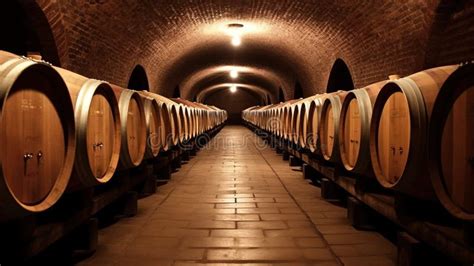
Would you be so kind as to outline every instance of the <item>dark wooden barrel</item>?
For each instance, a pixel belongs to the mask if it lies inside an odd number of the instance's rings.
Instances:
[[[344,91],[340,91],[329,94],[325,100],[321,109],[320,124],[319,129],[320,145],[321,153],[324,159],[328,161],[336,163],[340,162],[339,141],[338,135],[339,133],[339,122],[340,114],[342,103],[348,92]]]
[[[58,73],[49,64],[26,59],[7,52],[0,51],[0,144],[1,148],[0,159],[0,220],[7,220],[30,212],[42,212],[55,205],[66,189],[73,169],[76,145],[74,115],[73,105],[66,84]]]
[[[183,136],[182,135],[182,128],[183,126],[181,122],[179,105],[175,104],[174,104],[172,105],[171,106],[171,119],[173,122],[173,143],[174,145],[178,145],[182,140]]]
[[[107,183],[113,176],[115,172],[119,161],[121,145],[120,116],[118,107],[118,103],[112,88],[108,83],[88,78],[64,69],[59,68],[55,68],[60,74],[66,83],[75,109],[75,118],[77,142],[74,171],[73,177],[68,189],[74,190],[86,186],[93,186]]]
[[[291,110],[290,108],[291,116],[290,128],[289,130],[290,134],[289,141],[295,144],[297,144],[298,138],[297,133],[298,123],[298,119],[300,112],[301,107],[302,109],[302,102],[300,101],[298,102],[293,104]]]
[[[145,95],[152,98],[156,100],[159,106],[160,110],[160,117],[161,125],[160,129],[161,135],[161,141],[163,150],[166,151],[176,144],[177,144],[178,140],[177,136],[174,131],[175,131],[173,116],[175,116],[171,112],[171,106],[175,104],[175,103],[165,97],[158,94],[147,91],[141,91],[142,95]]]
[[[372,175],[372,169],[370,161],[370,123],[372,115],[372,108],[375,102],[376,97],[382,88],[388,81],[382,81],[367,86],[363,88],[350,91],[345,98],[341,108],[339,123],[339,145],[341,161],[345,169],[354,173]]]
[[[162,108],[160,106],[157,100],[151,97],[147,96],[142,96],[144,103],[144,107],[146,122],[147,142],[145,152],[145,159],[149,159],[157,157],[163,146],[161,132],[162,122],[161,120],[162,116],[161,112]]]
[[[309,113],[310,107],[313,101],[321,96],[317,95],[313,95],[315,96],[308,97],[301,101],[301,104],[297,120],[296,135],[296,144],[303,148],[308,148],[309,150],[309,136],[308,127]]]
[[[283,139],[291,141],[292,139],[293,129],[292,124],[293,126],[293,111],[295,107],[295,103],[296,104],[302,99],[296,99],[292,100],[288,100],[284,106],[283,129]]]
[[[308,115],[306,122],[307,123],[305,133],[306,131],[305,141],[306,139],[306,146],[311,152],[316,153],[318,152],[319,130],[320,120],[321,108],[327,94],[321,94],[311,100],[307,111]]]
[[[189,106],[186,106],[186,110],[189,128],[189,139],[191,139],[195,137],[196,135],[196,119],[194,111],[194,108]]]
[[[200,109],[196,109],[197,121],[197,135],[198,135],[202,134],[203,130],[203,110],[199,108]],[[248,118],[250,116],[247,116],[247,120]]]
[[[185,108],[185,106],[181,104],[177,104],[178,115],[180,127],[179,132],[179,138],[181,144],[187,140],[187,135],[188,127],[186,119]]]
[[[388,82],[381,90],[376,99],[373,109],[370,132],[370,150],[371,160],[375,176],[381,185],[421,199],[434,199],[435,195],[430,181],[427,162],[428,122],[433,109],[433,105],[440,88],[452,72],[456,70],[459,66],[445,66],[431,69],[416,73],[407,77]]]
[[[429,165],[431,180],[438,199],[448,211],[456,217],[465,220],[474,220],[474,64],[468,64],[457,69],[446,81],[441,88],[434,102],[430,125],[428,153],[429,157]]]
[[[194,111],[196,104],[187,100],[179,98],[172,98],[171,100],[181,105],[184,110],[184,116],[186,128],[185,132],[185,136],[186,140],[188,140],[192,138],[196,135],[196,124]]]
[[[111,85],[118,100],[121,124],[121,149],[119,162],[119,166],[122,170],[139,166],[143,159],[145,154],[147,133],[146,135],[146,117],[142,98],[138,92],[133,90],[125,89],[115,85]]]

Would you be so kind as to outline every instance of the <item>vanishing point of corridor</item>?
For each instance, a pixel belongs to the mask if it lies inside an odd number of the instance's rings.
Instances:
[[[139,213],[135,217],[123,219],[99,231],[99,247],[92,257],[81,262],[80,265],[194,265],[204,263],[230,264],[249,263],[259,265],[277,264],[296,265],[394,265],[396,260],[396,247],[378,233],[359,231],[350,226],[346,217],[346,209],[322,200],[319,188],[310,184],[304,180],[300,169],[291,167],[277,154],[246,128],[238,126],[227,126],[202,150],[176,173],[168,184],[158,188],[158,193],[139,201]]]

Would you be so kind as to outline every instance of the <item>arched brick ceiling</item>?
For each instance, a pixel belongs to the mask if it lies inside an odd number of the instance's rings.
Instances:
[[[422,69],[425,61],[425,52],[438,0],[416,0],[408,1],[374,0],[357,1],[349,0],[260,0],[252,1],[206,0],[157,1],[151,0],[132,1],[120,0],[91,0],[85,1],[69,0],[55,1],[37,0],[56,28],[52,30],[61,45],[58,49],[63,66],[88,76],[107,80],[125,86],[135,65],[143,65],[149,75],[150,90],[170,96],[174,88],[196,72],[205,69],[223,65],[233,65],[268,69],[281,77],[283,81],[300,81],[306,95],[325,90],[330,69],[337,58],[342,58],[350,68],[356,87],[384,79],[389,74],[408,74]],[[230,46],[230,38],[225,31],[227,23],[244,23],[243,45],[237,49]],[[292,95],[293,86],[283,86],[287,95]],[[191,95],[186,90],[182,94]]]
[[[266,90],[268,94],[275,95],[274,100],[276,101],[279,87],[284,87],[286,88],[291,87],[294,82],[293,80],[283,80],[286,76],[283,71],[277,72],[277,69],[273,68],[273,70],[253,67],[231,66],[219,66],[203,69],[191,74],[183,81],[181,82],[180,89],[184,92],[181,97],[193,99],[195,95],[199,95],[201,91],[212,86],[224,83],[241,83],[252,84],[259,88]],[[238,77],[234,79],[229,76],[230,70],[236,70],[238,73]]]
[[[200,91],[197,95],[197,101],[202,102],[210,95],[215,92],[221,90],[228,89],[232,86],[236,86],[237,89],[242,89],[250,91],[254,95],[262,101],[262,102],[266,100],[266,96],[270,93],[265,89],[254,85],[239,83],[220,83],[222,84],[217,84],[206,88]]]

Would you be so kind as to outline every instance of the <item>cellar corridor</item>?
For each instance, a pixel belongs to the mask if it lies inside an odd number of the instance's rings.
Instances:
[[[166,185],[159,187],[157,193],[139,201],[138,215],[123,219],[99,231],[99,246],[93,256],[80,262],[79,265],[185,265],[197,263],[245,263],[268,264],[281,263],[291,265],[394,265],[396,261],[396,247],[378,233],[356,230],[348,223],[346,208],[328,202],[320,198],[320,189],[307,183],[302,176],[301,169],[293,168],[251,131],[241,126],[227,126],[191,160],[180,169]]]

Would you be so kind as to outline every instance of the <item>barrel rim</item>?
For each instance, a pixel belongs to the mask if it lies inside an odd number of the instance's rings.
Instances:
[[[311,138],[311,141],[307,141],[307,145],[312,153],[317,151],[317,143],[319,140],[319,131],[320,113],[320,109],[318,113],[318,104],[317,104],[319,101],[319,108],[321,108],[322,107],[321,98],[317,98],[313,100],[310,103],[308,111],[308,119],[307,119],[309,127],[311,128],[310,137],[307,136],[307,140]],[[314,117],[315,113],[318,118],[318,125],[316,129],[315,130],[313,126],[314,122]],[[310,111],[313,110],[313,112]]]
[[[145,153],[146,143],[146,120],[145,118],[143,101],[138,92],[134,90],[127,89],[123,89],[120,96],[119,103],[119,109],[124,108],[127,109],[120,112],[121,122],[121,132],[122,139],[120,162],[121,166],[126,168],[131,167],[135,167],[139,165],[143,161]],[[130,102],[132,98],[136,101],[139,109],[140,115],[140,131],[143,132],[143,136],[144,143],[140,145],[138,158],[134,162],[131,157],[128,146],[128,136],[127,129],[128,113],[130,105]]]
[[[144,109],[146,117],[146,132],[147,137],[145,154],[145,158],[156,158],[160,152],[163,148],[163,144],[161,140],[161,136],[157,138],[155,138],[159,140],[158,148],[154,149],[152,148],[155,143],[151,138],[155,139],[151,134],[150,122],[153,117],[156,123],[157,121],[160,129],[162,123],[161,118],[161,110],[158,102],[155,98],[147,96],[143,96],[146,101],[144,104]],[[157,114],[155,117],[153,113]]]
[[[370,167],[370,160],[361,160],[360,155],[370,153],[370,121],[372,114],[372,105],[370,101],[370,98],[366,90],[363,88],[350,91],[346,96],[342,104],[340,114],[339,123],[339,149],[341,161],[345,169],[352,172],[363,173]],[[359,114],[361,123],[360,128],[359,150],[357,155],[357,159],[354,166],[350,166],[347,160],[347,156],[343,141],[345,133],[345,122],[349,106],[352,100],[356,100],[358,105]],[[365,119],[366,123],[363,123]]]
[[[162,146],[162,150],[165,151],[169,150],[173,144],[172,135],[172,128],[171,123],[172,125],[170,110],[167,104],[163,102],[158,101],[161,111],[161,118],[162,124],[161,124],[163,128],[162,133],[164,132],[161,137]]]
[[[121,145],[121,133],[120,116],[117,99],[116,98],[112,88],[108,83],[93,79],[89,79],[82,84],[77,100],[75,112],[76,126],[76,130],[80,134],[76,134],[77,140],[76,158],[74,170],[83,185],[92,186],[109,182],[112,178],[118,165],[119,161]],[[116,140],[115,139],[111,158],[107,170],[103,176],[99,178],[96,178],[90,166],[90,163],[87,151],[87,128],[91,103],[93,98],[97,94],[103,95],[107,100],[111,108],[112,114],[114,120]],[[89,177],[94,177],[93,179]]]
[[[297,120],[297,126],[296,135],[297,143],[300,147],[305,148],[306,146],[305,133],[306,129],[306,125],[305,121],[307,121],[307,112],[306,110],[307,108],[305,103],[302,103],[300,107],[300,108]]]
[[[454,104],[461,94],[474,86],[474,64],[468,64],[460,67],[451,74],[442,85],[433,106],[433,110],[430,121],[428,152],[429,158],[429,168],[432,185],[438,198],[441,203],[449,213],[458,218],[465,220],[474,220],[474,213],[470,214],[460,206],[453,202],[447,191],[445,181],[443,174],[441,155],[441,144],[445,125],[450,112]]]
[[[180,141],[180,128],[181,126],[179,116],[179,112],[176,104],[170,104],[169,107],[170,115],[170,119],[172,126],[173,131],[171,135],[172,145],[177,145]]]
[[[10,59],[4,62],[0,68],[1,77],[0,82],[0,125],[3,125],[3,108],[9,95],[10,90],[17,80],[24,74],[30,71],[37,71],[50,77],[56,88],[63,88],[55,90],[54,96],[62,99],[55,104],[55,106],[60,105],[60,117],[62,117],[65,145],[65,157],[63,166],[55,182],[50,191],[41,202],[33,205],[26,204],[20,201],[12,192],[10,187],[4,178],[3,171],[0,171],[0,200],[3,204],[10,207],[7,213],[1,212],[5,220],[23,212],[41,212],[46,210],[53,206],[59,200],[66,190],[73,170],[75,157],[76,139],[74,109],[66,84],[60,75],[52,66],[19,57]],[[0,170],[2,167],[2,163],[0,159]]]
[[[424,103],[418,86],[410,78],[401,78],[403,79],[394,80],[387,82],[380,91],[377,97],[373,107],[370,132],[370,153],[373,171],[379,184],[387,188],[396,188],[402,181],[405,177],[407,172],[413,167],[411,163],[414,157],[426,150],[420,139],[427,135],[420,132],[415,136],[412,129],[416,127],[421,131],[423,127],[422,125],[427,123],[422,119],[426,119],[426,112]],[[390,96],[396,92],[400,92],[404,95],[407,102],[410,122],[410,140],[409,144],[407,161],[403,172],[396,182],[391,183],[384,179],[381,174],[382,170],[380,165],[378,153],[378,132],[381,116],[386,102]],[[422,114],[418,119],[415,116],[416,111]],[[410,147],[414,147],[417,146],[417,149],[410,149]],[[419,150],[417,154],[413,152]]]
[[[320,135],[318,139],[319,139],[321,153],[324,159],[331,162],[336,162],[340,160],[339,145],[339,118],[341,107],[341,97],[345,97],[348,93],[345,91],[337,91],[326,97],[323,104],[321,108],[320,125],[324,125],[326,122],[327,108],[331,105],[332,114],[334,123],[334,137],[332,149],[330,157],[327,154],[327,148],[324,142],[324,138],[322,138],[321,133],[324,133],[325,128],[323,126],[319,126],[319,131]]]

